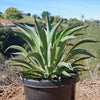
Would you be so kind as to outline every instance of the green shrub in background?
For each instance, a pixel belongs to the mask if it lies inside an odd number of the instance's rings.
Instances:
[[[0,64],[4,64],[4,55],[3,57],[2,53],[0,53]]]
[[[13,35],[14,34],[10,34],[12,30],[9,28],[5,29],[0,29],[0,51],[3,55],[4,53],[3,54],[5,47],[9,44],[8,39],[9,37]]]
[[[15,52],[15,50],[10,50],[5,53],[6,52],[4,52],[7,47],[11,45],[17,44],[22,46],[22,45],[26,42],[19,37],[20,36],[15,36],[13,30],[10,28],[6,28],[8,29],[0,29],[0,52],[6,57],[10,57],[11,52]]]
[[[11,8],[7,8],[5,12],[5,16],[4,14],[5,19],[12,20],[10,21],[18,20],[23,18],[21,13],[22,12],[13,7],[9,7]]]

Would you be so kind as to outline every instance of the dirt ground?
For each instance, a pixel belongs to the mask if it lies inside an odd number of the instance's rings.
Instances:
[[[100,100],[100,81],[97,81],[93,82],[78,82],[76,85],[76,100]],[[11,85],[4,88],[0,88],[0,100],[25,100],[25,97],[24,90],[23,86],[20,85],[20,86],[13,84],[11,84]]]
[[[100,100],[100,81],[96,81],[94,82],[87,82],[77,83],[76,88],[76,100]]]

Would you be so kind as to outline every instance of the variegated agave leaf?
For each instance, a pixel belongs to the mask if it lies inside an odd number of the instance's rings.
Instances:
[[[57,78],[55,79],[65,78],[74,75],[78,71],[85,71],[85,69],[84,68],[76,67],[77,66],[81,66],[84,64],[78,64],[78,62],[89,58],[91,57],[95,57],[92,54],[85,50],[81,49],[76,49],[78,46],[84,43],[94,43],[98,41],[88,40],[82,40],[75,44],[69,43],[71,39],[76,39],[79,34],[74,33],[84,28],[88,27],[88,25],[82,26],[75,26],[67,28],[58,32],[57,31],[58,28],[61,24],[63,19],[61,19],[53,28],[49,20],[48,16],[46,16],[47,22],[47,29],[41,27],[38,23],[36,19],[34,19],[37,30],[33,29],[33,28],[26,25],[23,25],[15,23],[16,25],[22,32],[13,32],[22,38],[26,41],[29,48],[30,52],[24,49],[23,47],[14,45],[7,48],[7,50],[10,49],[14,49],[18,50],[18,52],[13,54],[24,56],[26,58],[24,59],[14,59],[12,60],[16,63],[12,64],[12,66],[19,66],[24,68],[25,70],[19,72],[22,76],[23,78],[34,79],[47,79],[51,80]],[[75,56],[77,55],[81,55],[81,54],[86,56],[78,59],[74,59],[74,61],[70,63],[69,61]],[[64,55],[66,51],[66,50],[70,45],[70,49],[66,55]]]

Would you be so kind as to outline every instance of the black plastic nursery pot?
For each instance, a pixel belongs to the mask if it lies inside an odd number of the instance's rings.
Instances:
[[[73,76],[66,79],[61,80],[47,81],[43,80],[45,81],[41,81],[33,80],[23,79],[22,82],[24,84],[24,88],[26,97],[26,100],[75,100],[75,92],[76,82],[80,81],[79,80],[79,76],[78,74],[75,76]]]

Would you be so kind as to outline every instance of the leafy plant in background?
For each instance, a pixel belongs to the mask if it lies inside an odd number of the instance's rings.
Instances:
[[[21,13],[22,12],[13,7],[9,7],[11,8],[7,8],[5,12],[5,19],[8,19],[14,21],[16,18],[18,20],[23,18]]]
[[[4,54],[4,50],[9,46],[10,46],[11,42],[10,44],[9,39],[11,36],[14,36],[11,29],[9,28],[5,29],[0,29],[0,51],[3,55]]]
[[[85,71],[86,69],[77,66],[82,66],[82,64],[78,64],[79,61],[87,59],[91,57],[95,57],[92,54],[87,51],[83,49],[77,49],[78,46],[84,43],[92,42],[93,43],[97,41],[89,40],[82,40],[75,44],[71,44],[69,40],[78,38],[78,34],[73,33],[84,28],[88,27],[88,25],[84,26],[76,26],[70,27],[64,30],[62,30],[56,33],[56,32],[58,28],[62,22],[62,18],[54,27],[51,27],[48,16],[46,16],[47,22],[47,28],[46,30],[42,28],[41,27],[37,22],[35,18],[35,24],[37,29],[36,31],[32,28],[26,25],[25,26],[15,23],[17,26],[23,33],[17,32],[14,33],[16,34],[23,38],[27,43],[30,48],[30,51],[25,50],[23,47],[17,45],[13,45],[7,48],[7,50],[11,48],[14,49],[18,50],[20,51],[13,54],[24,56],[26,58],[24,59],[11,59],[15,62],[11,65],[14,66],[18,66],[23,67],[26,69],[19,72],[22,77],[22,78],[33,79],[42,79],[47,80],[60,79],[72,76],[73,75],[77,75],[75,74],[79,71]],[[85,55],[85,56],[78,59],[73,59],[75,55],[79,55],[81,54]],[[69,50],[67,54],[65,56],[65,53],[67,49]],[[69,47],[70,45],[70,50],[68,49]]]
[[[4,64],[4,57],[0,52],[0,64]]]
[[[4,50],[10,46],[15,44],[16,45],[22,45],[26,42],[23,40],[21,40],[23,39],[18,36],[15,36],[13,30],[10,28],[6,28],[8,29],[0,29],[0,53],[2,53],[2,55],[6,57],[10,57],[11,55],[10,56],[11,52],[16,52],[16,50],[10,50],[5,53],[4,51],[6,51]]]
[[[0,16],[2,19],[3,14],[4,13],[0,12]]]

